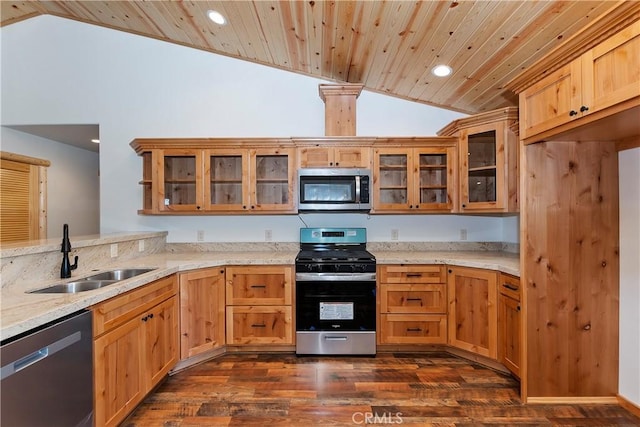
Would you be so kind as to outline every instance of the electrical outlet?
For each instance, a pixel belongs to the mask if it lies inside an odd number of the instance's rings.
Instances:
[[[466,241],[467,239],[467,229],[460,229],[460,240]]]
[[[114,258],[118,256],[118,244],[116,243],[110,245],[110,255],[113,259]]]
[[[266,229],[265,232],[265,241],[269,242],[272,241],[272,230],[268,229]]]
[[[391,232],[391,240],[398,240],[398,236],[399,232],[398,229],[392,229]]]
[[[139,240],[138,243],[138,250],[139,252],[143,252],[145,249],[145,241],[143,240]]]
[[[203,230],[198,230],[197,233],[197,241],[199,242],[203,242],[205,238],[205,231]]]

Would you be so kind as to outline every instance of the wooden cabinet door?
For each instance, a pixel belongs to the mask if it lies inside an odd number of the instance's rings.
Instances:
[[[228,267],[226,270],[226,301],[227,305],[291,305],[292,301],[293,268],[290,266],[246,266],[244,267]]]
[[[216,268],[207,269],[180,274],[179,280],[180,284],[180,338],[181,358],[185,359],[200,353],[217,348],[225,344],[225,274],[224,269]]]
[[[305,168],[322,167],[333,166],[334,158],[334,152],[332,147],[303,147],[298,150],[298,160],[300,168]]]
[[[400,148],[374,148],[373,193],[373,209],[380,212],[387,211],[397,211],[401,212],[413,209],[414,180],[412,150]]]
[[[440,148],[432,147],[434,148],[417,148],[413,150],[413,167],[415,184],[413,198],[415,209],[422,211],[451,211],[454,205],[453,198],[455,194],[454,187],[455,182],[454,178],[455,174],[455,148],[444,147]]]
[[[582,56],[583,64],[583,70],[582,84],[583,94],[582,105],[588,107],[587,113],[592,113],[609,107],[621,102],[640,96],[640,45],[640,20],[636,22],[587,52]]]
[[[143,358],[143,340],[142,323],[139,318],[134,318],[119,327],[94,340],[94,383],[95,405],[95,426],[117,426],[143,398],[145,394],[143,377],[145,369],[142,364]]]
[[[581,86],[582,70],[582,60],[579,58],[560,68],[525,90],[519,94],[520,138],[524,139],[561,125],[579,117],[578,111],[582,102]]]
[[[333,156],[334,162],[334,166],[345,168],[351,167],[360,168],[371,168],[371,149],[368,147],[333,147],[334,152]]]
[[[249,165],[248,150],[216,149],[204,151],[204,169],[203,176],[204,198],[204,209],[210,211],[240,211],[250,209],[249,188]]]
[[[449,267],[448,285],[449,303],[448,336],[449,344],[462,349],[495,359],[497,354],[497,273],[493,271],[461,267]]]
[[[140,319],[143,324],[144,337],[143,346],[143,366],[145,385],[145,392],[150,391],[169,371],[178,362],[179,351],[178,326],[179,318],[177,297],[174,296],[152,308],[149,312],[145,313]]]
[[[515,376],[520,377],[520,354],[521,350],[520,327],[521,317],[520,306],[520,302],[501,293],[498,298],[499,303],[498,312],[498,361],[505,365]]]
[[[204,201],[203,190],[203,165],[202,150],[185,149],[154,150],[155,180],[157,210],[161,212],[192,212],[202,210]]]
[[[294,203],[294,184],[295,180],[294,159],[294,149],[251,149],[250,154],[250,198],[249,209],[257,211],[274,211],[281,212],[288,211],[293,212],[295,208]]]

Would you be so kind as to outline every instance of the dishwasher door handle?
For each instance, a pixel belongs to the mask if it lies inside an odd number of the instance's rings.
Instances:
[[[7,378],[14,374],[35,364],[77,342],[81,340],[81,332],[77,331],[46,346],[14,361],[2,366],[0,373],[0,380]]]

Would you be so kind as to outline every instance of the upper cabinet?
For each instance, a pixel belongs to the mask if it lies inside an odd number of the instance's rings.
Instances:
[[[452,211],[454,207],[456,190],[455,178],[456,164],[456,153],[455,140],[441,142],[433,139],[421,143],[416,139],[412,141],[393,141],[389,144],[374,148],[373,199],[374,213],[407,213]]]
[[[628,117],[637,117],[640,110],[640,21],[636,21],[587,50],[567,63],[562,63],[558,68],[554,62],[541,70],[538,76],[525,76],[519,79],[527,79],[514,90],[522,88],[519,94],[520,122],[520,137],[526,144],[536,142],[615,115],[624,111],[636,111]],[[609,134],[601,135],[610,140],[625,137],[637,131],[637,120],[628,120],[624,119],[599,127]],[[567,51],[567,56],[573,54],[575,50],[567,48],[559,52]],[[553,71],[539,79],[552,66]],[[592,132],[589,138],[595,138]],[[541,67],[531,67],[536,70]],[[582,40],[583,45],[588,43]]]
[[[332,167],[347,168],[371,168],[371,146],[373,139],[364,138],[334,137],[325,137],[321,138],[306,138],[293,140],[297,148],[298,168]]]
[[[293,191],[295,175],[295,151],[290,142],[278,140],[185,140],[149,140],[135,139],[131,145],[143,157],[143,178],[141,182],[143,193],[143,214],[174,214],[254,212],[258,213],[293,212],[295,208]]]
[[[437,133],[441,135],[454,135],[459,137],[459,173],[460,187],[458,204],[460,212],[518,212],[518,137],[516,133],[518,112],[517,108],[504,108],[456,120]]]

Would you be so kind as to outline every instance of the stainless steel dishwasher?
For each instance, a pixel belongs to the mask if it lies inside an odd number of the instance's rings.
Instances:
[[[82,311],[46,325],[3,343],[0,349],[1,366],[0,401],[0,425],[4,426],[21,427],[54,426],[58,427],[93,426],[93,417],[92,315],[90,311]]]

